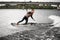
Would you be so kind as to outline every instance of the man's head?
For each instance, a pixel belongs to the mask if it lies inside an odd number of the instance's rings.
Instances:
[[[33,12],[31,13],[34,13],[34,9],[30,10]]]
[[[31,10],[34,11],[34,9]]]

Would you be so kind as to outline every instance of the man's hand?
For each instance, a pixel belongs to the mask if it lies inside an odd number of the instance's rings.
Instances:
[[[32,16],[31,14],[31,18],[35,21],[35,20]]]
[[[33,19],[34,21],[36,20],[34,19]]]

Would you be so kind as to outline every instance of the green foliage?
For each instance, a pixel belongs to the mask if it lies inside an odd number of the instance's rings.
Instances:
[[[21,4],[13,5],[6,4],[5,6],[0,6],[0,9],[24,9],[22,8],[27,9],[31,8],[34,9],[57,9],[57,7],[47,6],[43,6],[35,5],[31,4],[33,5],[24,4],[26,5]]]

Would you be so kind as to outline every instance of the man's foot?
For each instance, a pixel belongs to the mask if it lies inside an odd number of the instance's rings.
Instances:
[[[15,24],[18,25],[19,25],[19,23]]]

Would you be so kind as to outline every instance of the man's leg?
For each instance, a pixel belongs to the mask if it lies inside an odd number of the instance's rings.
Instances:
[[[25,24],[29,23],[28,22],[28,18],[26,18],[25,21],[26,21]]]
[[[24,20],[25,17],[24,16],[22,20],[17,22],[17,25]]]

